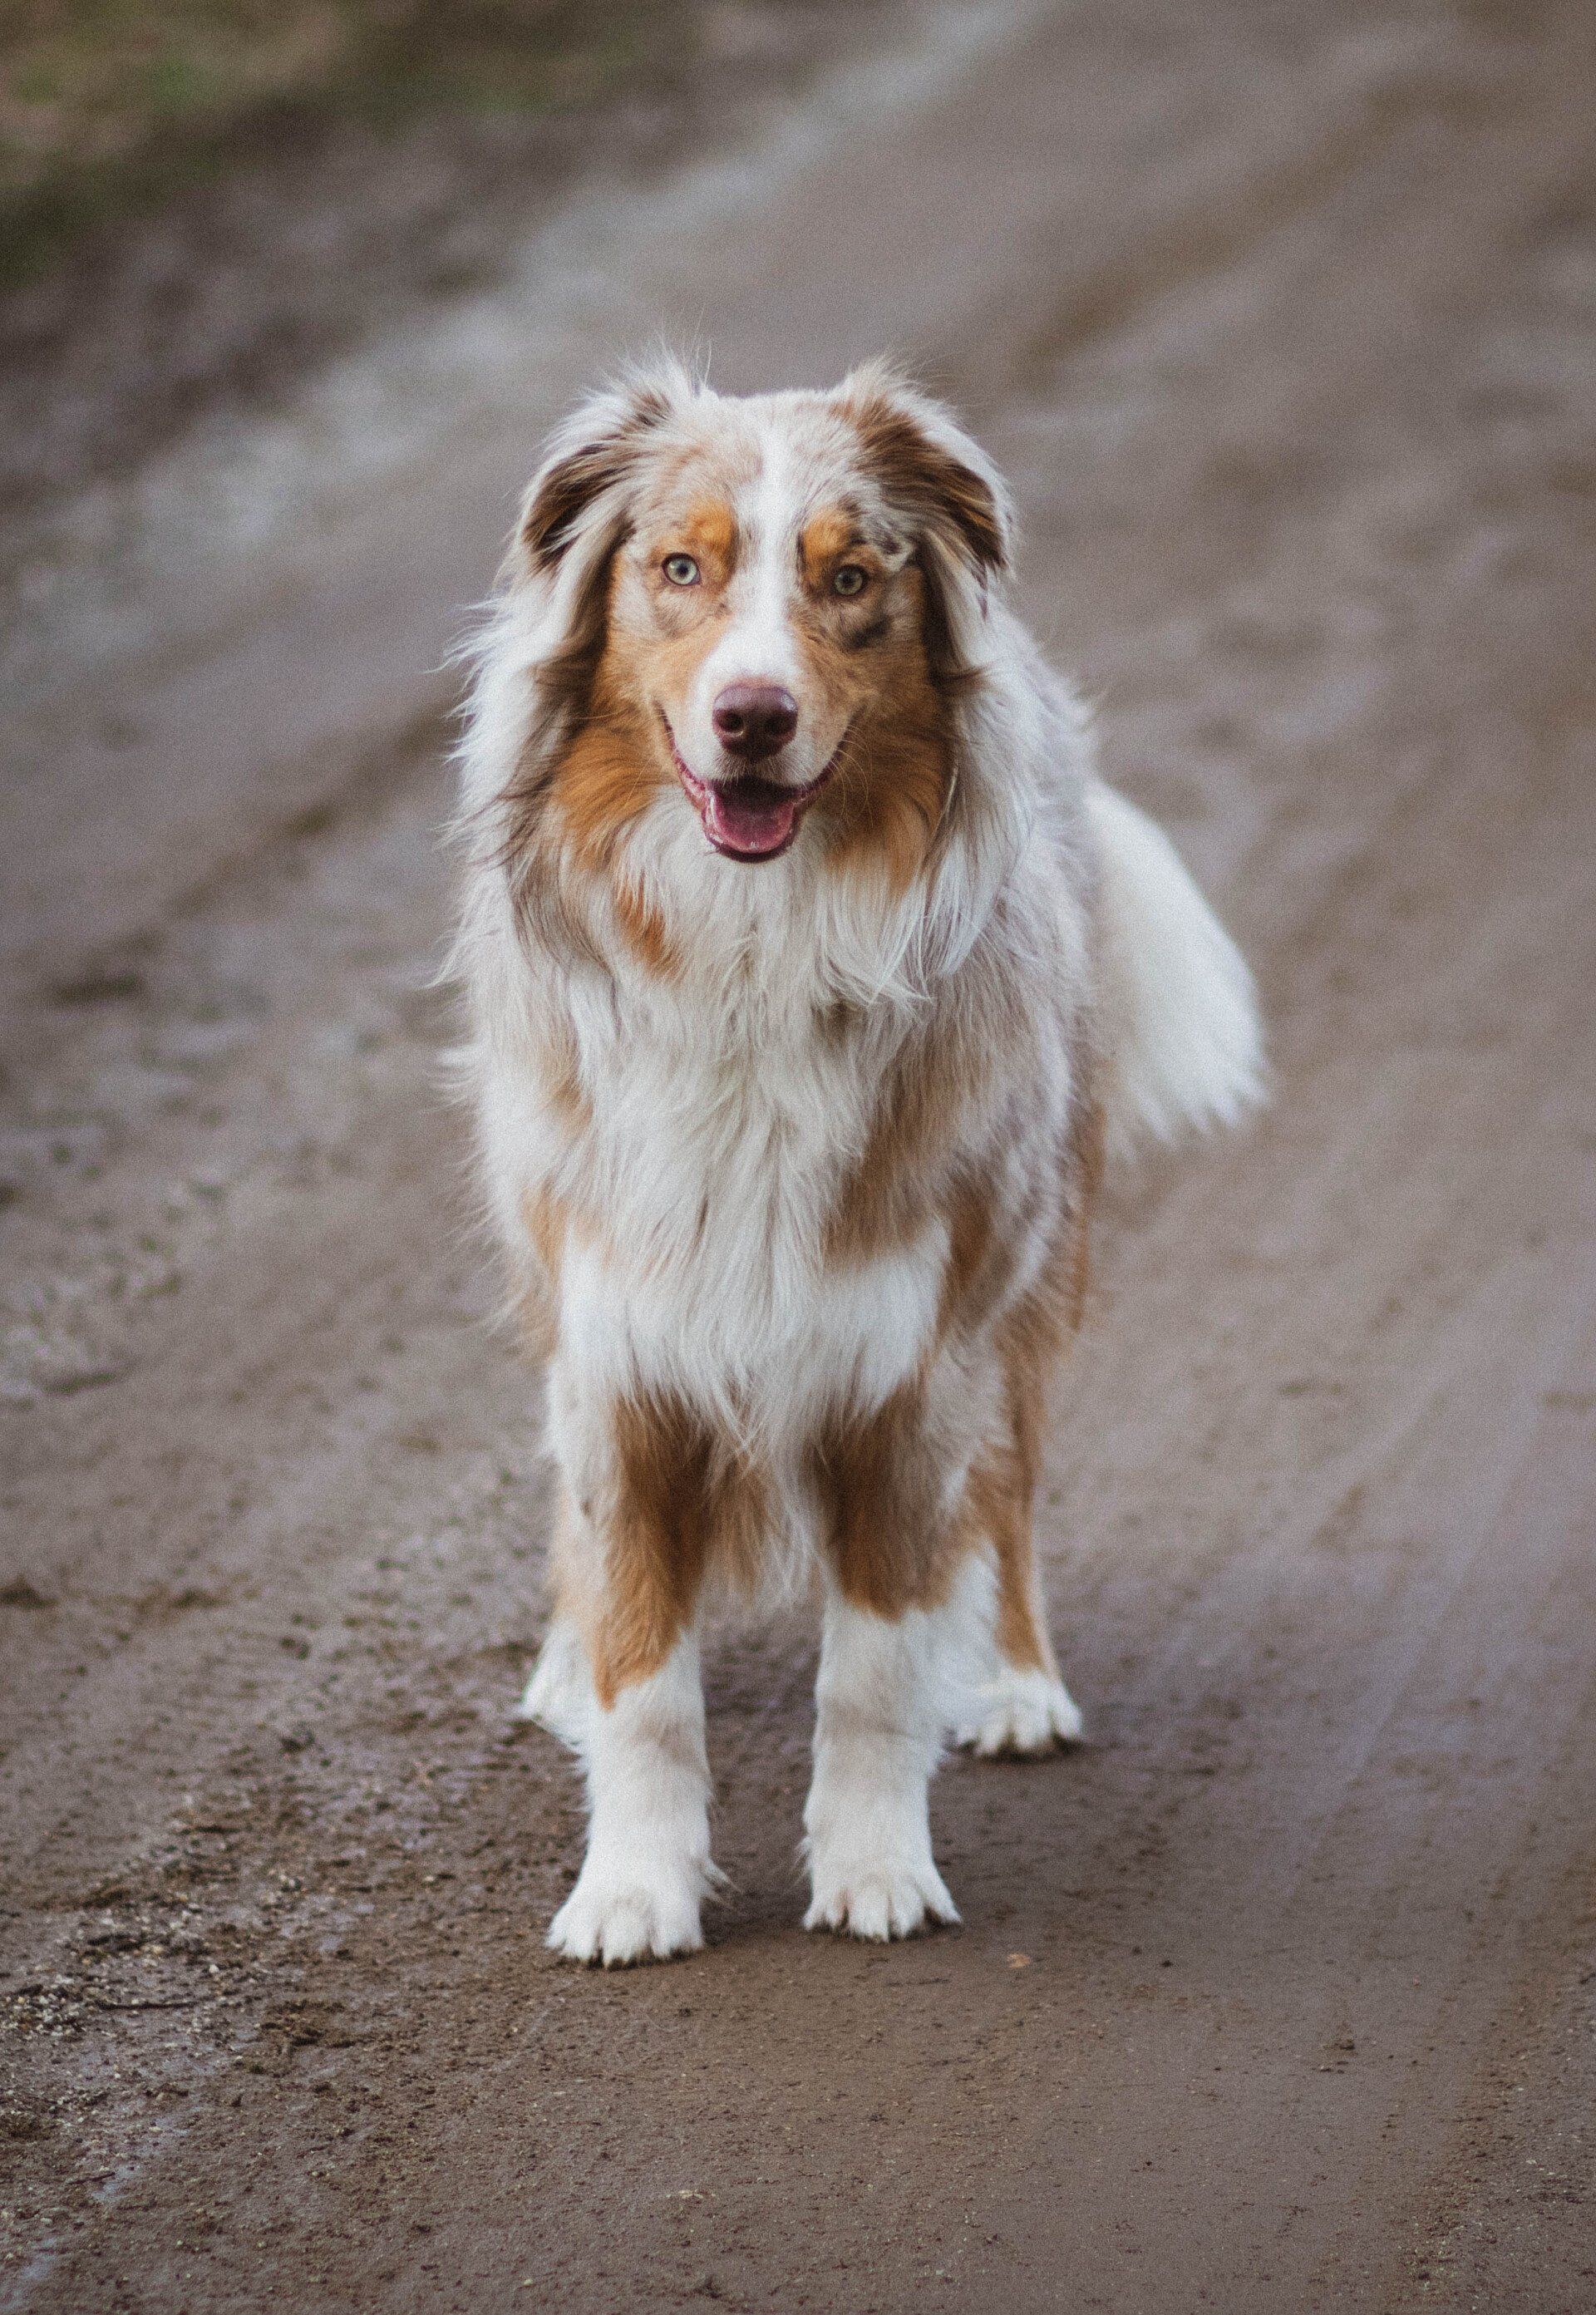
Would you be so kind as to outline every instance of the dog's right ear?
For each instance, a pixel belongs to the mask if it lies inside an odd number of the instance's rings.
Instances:
[[[925,578],[927,593],[927,643],[935,674],[952,687],[979,679],[989,650],[986,626],[991,589],[1007,574],[1012,554],[1013,518],[1006,488],[990,461],[949,411],[887,360],[873,360],[852,371],[836,391],[836,402],[856,432],[864,456],[892,512],[904,526]]]
[[[595,552],[607,554],[624,531],[627,487],[638,456],[649,438],[696,388],[689,374],[678,364],[665,363],[633,374],[587,398],[555,431],[527,493],[510,560],[510,576],[554,581],[569,561],[590,565]]]

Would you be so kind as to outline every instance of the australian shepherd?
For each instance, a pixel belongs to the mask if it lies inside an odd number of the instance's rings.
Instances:
[[[883,365],[866,366],[833,390],[730,398],[667,365],[590,398],[557,432],[529,489],[501,589],[481,639],[459,823],[467,862],[459,955],[472,1005],[469,1061],[486,1194],[510,1260],[519,1321],[547,1367],[547,1435],[558,1474],[553,1621],[523,1706],[581,1754],[590,1799],[586,1859],[547,1936],[570,1958],[614,1965],[697,1948],[713,1867],[698,1631],[714,1597],[807,1583],[823,1611],[811,1781],[804,1814],[809,1927],[883,1939],[958,1918],[930,1846],[927,1783],[948,1736],[984,1754],[1038,1752],[1081,1733],[1048,1635],[1031,1533],[1050,1377],[1081,1312],[1090,1211],[1103,1169],[1137,1138],[1232,1120],[1259,1095],[1260,1035],[1249,973],[1163,835],[1095,775],[1086,714],[1007,606],[1012,514],[999,475],[947,411]]]

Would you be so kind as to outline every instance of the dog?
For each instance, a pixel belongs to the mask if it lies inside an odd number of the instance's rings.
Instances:
[[[714,1884],[698,1629],[713,1598],[807,1583],[822,1602],[804,1925],[884,1940],[959,1918],[931,1851],[927,1785],[949,1734],[982,1753],[1035,1753],[1081,1734],[1041,1602],[1031,1529],[1050,1378],[1080,1317],[1092,1202],[1102,1174],[1139,1138],[1233,1122],[1262,1095],[1261,1032],[1250,974],[1160,830],[1098,778],[1082,702],[1045,663],[1007,601],[1014,519],[1000,475],[950,412],[885,363],[856,368],[837,389],[728,397],[671,363],[625,375],[559,428],[530,486],[498,593],[475,642],[458,828],[466,865],[457,962],[468,993],[467,1066],[487,1206],[508,1253],[517,1321],[547,1366],[547,1437],[558,1476],[553,1621],[522,1706],[580,1754],[590,1807],[585,1861],[547,1936],[559,1954],[610,1966],[697,1949]]]

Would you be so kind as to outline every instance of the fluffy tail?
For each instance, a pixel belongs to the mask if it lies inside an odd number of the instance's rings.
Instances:
[[[1105,1123],[1111,1160],[1148,1138],[1167,1142],[1184,1131],[1231,1125],[1265,1097],[1262,1028],[1252,977],[1241,955],[1195,885],[1168,838],[1144,813],[1098,781],[1088,792],[1088,812],[1098,843],[1103,874],[1104,1017],[1108,1087]]]

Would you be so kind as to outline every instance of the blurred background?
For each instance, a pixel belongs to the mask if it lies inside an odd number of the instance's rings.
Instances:
[[[0,273],[8,351],[0,507],[8,514],[48,491],[155,448],[204,406],[248,406],[404,308],[503,281],[519,236],[582,183],[643,186],[693,139],[721,138],[758,94],[796,85],[882,17],[873,0],[741,4],[738,0],[483,0],[478,4],[163,0],[17,4],[7,11],[0,122]]]
[[[1592,2303],[1596,1269],[1596,12],[1582,0],[600,0],[590,4],[13,0],[0,13],[0,2310],[682,2308],[1299,2312],[1312,2308],[1559,2315]],[[1256,1133],[1111,1187],[1091,1321],[1057,1416],[1040,1528],[1058,1643],[1091,1741],[1033,1770],[949,1763],[934,1809],[962,1932],[878,1953],[799,1937],[794,1867],[814,1660],[805,1622],[716,1646],[708,1676],[726,1894],[704,1957],[618,1980],[555,1969],[538,1940],[577,1864],[580,1796],[553,1743],[507,1718],[543,1625],[537,1382],[490,1326],[496,1285],[470,1228],[463,1123],[442,1098],[453,650],[486,591],[543,430],[596,375],[664,338],[731,389],[832,381],[860,355],[897,350],[957,402],[1015,485],[1024,612],[1096,703],[1108,770],[1170,828],[1259,971],[1280,1093]]]

